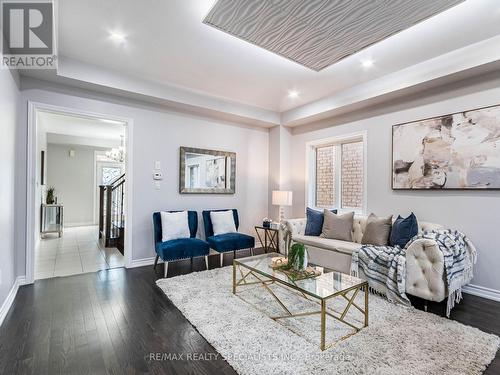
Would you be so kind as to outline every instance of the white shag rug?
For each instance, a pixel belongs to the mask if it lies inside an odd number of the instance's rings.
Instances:
[[[158,279],[157,284],[174,304],[231,366],[241,375],[260,374],[413,374],[481,374],[493,359],[500,345],[500,338],[477,329],[433,314],[392,304],[380,297],[369,294],[369,326],[324,352],[319,349],[320,326],[319,315],[275,321],[268,316],[284,315],[283,310],[262,286],[238,286],[238,296],[232,295],[232,267],[225,267],[167,279]],[[292,312],[318,310],[318,304],[306,300],[280,286],[270,286]],[[350,332],[350,327],[327,317],[327,343]],[[336,311],[341,311],[346,302],[336,298],[328,301],[328,307]],[[347,319],[353,322],[362,321],[362,314],[352,307]],[[363,293],[359,292],[359,305],[363,306]],[[257,304],[258,308],[248,303]]]

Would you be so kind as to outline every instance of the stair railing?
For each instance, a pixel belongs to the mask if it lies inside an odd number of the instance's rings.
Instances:
[[[107,247],[117,246],[123,231],[124,225],[124,196],[125,174],[123,174],[107,185],[99,185],[99,239],[104,238],[104,246]]]

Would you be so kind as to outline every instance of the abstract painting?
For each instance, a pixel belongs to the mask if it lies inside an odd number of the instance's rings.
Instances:
[[[392,133],[393,140],[392,163],[392,189],[500,189],[500,106],[493,106],[393,126]]]

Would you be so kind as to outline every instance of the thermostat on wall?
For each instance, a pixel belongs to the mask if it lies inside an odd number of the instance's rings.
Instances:
[[[163,178],[162,172],[154,172],[153,177],[154,180],[162,180]]]

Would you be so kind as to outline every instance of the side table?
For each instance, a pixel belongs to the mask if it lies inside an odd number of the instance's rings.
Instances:
[[[265,249],[265,253],[270,252],[275,252],[279,253],[279,230],[277,229],[265,227],[260,225],[254,227],[261,245]],[[263,238],[261,237],[263,233]]]

